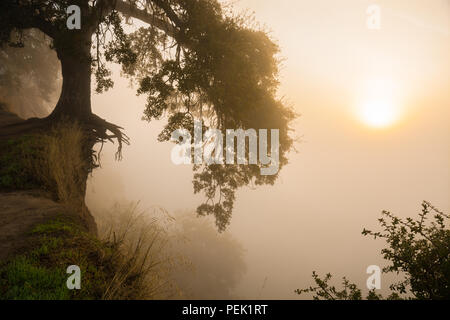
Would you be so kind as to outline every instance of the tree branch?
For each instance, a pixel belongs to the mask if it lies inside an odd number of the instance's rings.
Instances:
[[[182,27],[182,23],[178,16],[177,15],[170,6],[165,0],[152,0],[152,2],[153,2],[165,12],[168,17],[177,27],[181,29]]]
[[[18,5],[10,7],[10,12],[9,14],[16,17],[12,22],[13,27],[19,29],[29,29],[34,28],[38,29],[53,39],[55,37],[56,33],[55,27],[48,21],[45,18],[41,13],[43,9],[39,5],[35,4],[30,4],[32,5],[22,7]]]
[[[135,3],[125,0],[99,0],[97,3],[93,12],[97,12],[101,11],[101,16],[99,20],[100,22],[102,18],[111,13],[112,10],[116,10],[126,16],[129,16],[136,19],[154,26],[159,29],[165,32],[165,33],[176,40],[178,31],[171,25],[170,21],[160,18],[144,9],[140,9],[136,7]]]

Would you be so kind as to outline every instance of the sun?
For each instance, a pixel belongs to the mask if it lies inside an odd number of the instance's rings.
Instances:
[[[364,103],[361,108],[360,113],[360,117],[363,122],[367,125],[371,127],[378,128],[382,128],[387,127],[392,125],[396,122],[397,118],[397,114],[392,102],[383,100],[372,100]]]
[[[390,127],[397,123],[402,115],[400,101],[402,100],[399,94],[401,90],[398,80],[394,80],[394,77],[385,75],[386,76],[373,76],[361,82],[361,87],[358,88],[357,99],[354,104],[355,110],[355,114],[358,120],[366,126],[375,129],[382,129]]]

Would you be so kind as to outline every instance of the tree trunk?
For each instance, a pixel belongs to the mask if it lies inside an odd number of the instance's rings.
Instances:
[[[63,39],[64,43],[56,42],[56,50],[61,64],[62,80],[62,88],[60,96],[55,108],[48,118],[51,122],[56,121],[78,121],[80,125],[89,128],[89,123],[93,117],[91,106],[91,59],[90,55],[91,43],[91,35],[88,33],[79,33],[75,32],[72,37]],[[78,195],[73,195],[80,200],[78,204],[73,203],[80,216],[84,221],[88,230],[93,233],[97,233],[97,228],[93,217],[86,206],[84,201],[86,190],[86,184],[90,168],[85,168],[82,179],[79,183]],[[90,167],[92,159],[92,150],[96,140],[87,132],[85,139],[81,148],[84,157]]]
[[[24,134],[44,131],[53,126],[55,122],[64,121],[73,122],[77,121],[86,132],[86,138],[81,147],[83,156],[89,164],[79,182],[77,194],[79,200],[75,206],[90,231],[96,234],[96,226],[95,221],[84,202],[86,190],[86,183],[89,173],[94,166],[93,149],[94,143],[99,142],[118,140],[118,149],[115,156],[120,159],[121,155],[122,143],[129,144],[128,137],[121,131],[121,127],[108,122],[92,113],[91,104],[91,58],[90,54],[91,46],[91,31],[89,29],[80,31],[69,31],[53,41],[61,66],[63,81],[61,93],[55,109],[48,117],[43,119],[31,118],[25,121],[20,121],[4,126],[0,126],[0,140],[19,136]]]
[[[62,48],[57,48],[58,58],[60,58],[63,81],[61,93],[57,104],[50,117],[59,119],[63,118],[85,120],[90,117],[92,113],[91,106],[91,65],[90,50],[91,44],[90,35],[82,36],[82,40],[70,39],[73,44]]]

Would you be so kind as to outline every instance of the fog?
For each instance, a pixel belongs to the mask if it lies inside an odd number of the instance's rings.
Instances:
[[[14,112],[22,118],[35,117],[43,117],[49,114],[58,99],[61,83],[60,67],[57,62],[56,52],[50,48],[51,40],[46,36],[37,30],[26,30],[21,34],[13,32],[11,41],[15,42],[21,39],[27,44],[22,48],[18,48],[6,46],[0,51],[0,103],[4,105],[5,109]]]
[[[296,1],[242,0],[235,3],[235,10],[249,9],[280,45],[283,59],[280,81],[280,96],[284,96],[301,116],[294,124],[298,152],[289,154],[289,164],[283,168],[275,185],[240,189],[237,193],[231,224],[222,237],[228,237],[242,249],[242,264],[237,268],[230,268],[230,278],[234,279],[233,296],[254,299],[297,299],[294,289],[312,286],[311,274],[314,269],[321,275],[330,272],[339,279],[344,276],[364,288],[367,279],[366,268],[370,265],[385,266],[380,251],[385,243],[361,236],[362,228],[375,229],[382,210],[388,210],[402,217],[418,215],[422,200],[427,200],[443,211],[450,210],[450,128],[450,2],[442,0],[425,1],[376,1],[382,8],[381,30],[373,31],[366,27],[366,9],[373,2],[364,0],[334,1]],[[193,193],[191,165],[173,165],[170,156],[173,144],[157,142],[157,137],[164,125],[164,120],[149,123],[141,119],[145,104],[145,97],[138,97],[127,79],[121,78],[119,66],[112,65],[115,87],[107,93],[92,96],[93,111],[100,116],[123,127],[132,144],[124,148],[122,161],[114,161],[115,146],[109,143],[103,147],[101,168],[97,169],[89,180],[86,201],[92,211],[107,209],[115,202],[139,201],[142,208],[162,207],[170,213],[193,212],[203,199]],[[357,115],[360,100],[369,99],[364,88],[374,79],[394,82],[394,103],[400,115],[390,127],[371,128]],[[214,247],[205,250],[205,257],[195,258],[201,266],[210,257],[218,265],[231,257],[212,255]],[[392,277],[383,276],[381,293],[386,293]],[[193,279],[189,286],[202,283],[203,297],[209,296],[204,281]],[[211,292],[211,297],[230,298],[229,291]]]
[[[237,295],[248,298],[298,298],[294,290],[312,285],[311,272],[315,270],[320,273],[330,272],[339,278],[344,275],[364,288],[369,264],[384,266],[380,251],[384,243],[361,236],[363,227],[375,229],[382,209],[390,210],[400,216],[414,216],[419,213],[421,200],[428,200],[443,210],[449,210],[449,136],[450,78],[449,3],[445,1],[422,2],[418,1],[379,2],[386,12],[382,17],[382,29],[376,33],[368,31],[365,24],[368,1],[350,1],[344,5],[328,1],[278,1],[276,6],[270,1],[237,1],[236,10],[248,8],[279,42],[284,60],[282,69],[280,94],[291,101],[301,116],[295,124],[296,134],[300,141],[296,146],[298,152],[289,156],[290,164],[283,169],[275,186],[260,187],[255,190],[245,188],[239,191],[230,227],[226,230],[237,239],[245,249],[246,273],[236,289]],[[148,123],[140,120],[145,102],[143,98],[137,97],[127,80],[117,78],[114,90],[106,94],[93,96],[93,108],[97,114],[125,127],[133,143],[124,150],[124,161],[112,161],[113,146],[107,146],[102,167],[91,179],[89,191],[93,194],[105,192],[114,200],[114,183],[123,185],[121,196],[148,206],[157,205],[172,211],[183,209],[194,210],[201,200],[198,195],[193,195],[191,166],[176,166],[170,161],[171,144],[155,141],[165,121]],[[368,77],[389,77],[396,82],[404,114],[394,126],[381,130],[369,128],[356,119],[353,110],[360,86]],[[385,293],[391,278],[382,278],[382,288]]]

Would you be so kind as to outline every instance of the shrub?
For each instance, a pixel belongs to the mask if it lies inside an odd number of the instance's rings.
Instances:
[[[383,272],[400,274],[404,275],[404,279],[397,283],[390,285],[391,293],[386,299],[414,298],[424,300],[433,300],[450,299],[450,231],[448,227],[450,216],[437,209],[425,200],[422,204],[422,209],[418,219],[409,218],[403,219],[397,217],[387,210],[382,212],[383,217],[378,220],[383,230],[376,232],[364,229],[362,235],[384,239],[388,246],[381,251],[383,257],[389,264],[383,268]],[[343,278],[343,288],[340,290],[330,284],[331,274],[327,274],[322,280],[314,271],[313,278],[316,286],[294,291],[299,294],[312,293],[314,299],[337,300],[362,300],[361,290],[354,284]],[[383,299],[372,290],[367,294],[367,299]]]

